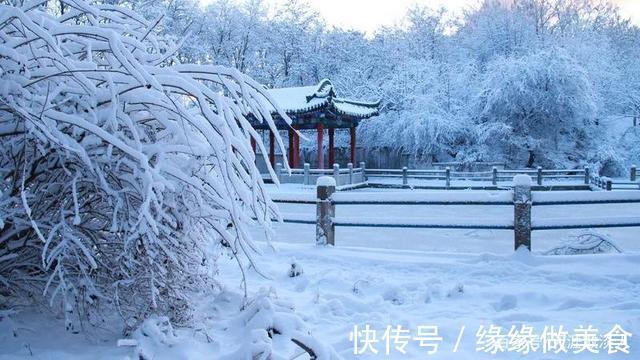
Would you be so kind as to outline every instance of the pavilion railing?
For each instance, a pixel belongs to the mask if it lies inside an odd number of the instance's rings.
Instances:
[[[276,174],[280,183],[296,183],[306,185],[314,185],[319,177],[324,176],[332,176],[339,187],[353,185],[362,184],[366,182],[364,163],[360,163],[361,167],[355,168],[350,162],[346,168],[341,169],[338,164],[334,164],[331,169],[311,169],[310,164],[305,163],[303,169],[284,169],[281,163],[277,163],[275,169]]]
[[[330,169],[311,169],[309,164],[305,163],[303,169],[284,169],[280,163],[276,164],[276,173],[281,183],[297,183],[307,185],[313,185],[318,177],[326,175],[333,176],[338,187],[365,183],[369,179],[368,184],[401,187],[410,187],[409,179],[441,181],[440,187],[447,189],[452,188],[452,181],[475,181],[489,183],[493,186],[504,185],[504,181],[509,183],[514,176],[522,174],[531,176],[537,186],[544,186],[555,180],[573,180],[579,184],[602,190],[623,189],[640,189],[640,183],[636,166],[630,168],[628,180],[614,179],[593,174],[588,167],[580,169],[544,169],[540,167],[533,169],[521,169],[517,170],[493,168],[489,171],[453,171],[448,166],[444,169],[410,169],[406,167],[399,169],[373,169],[365,168],[365,163],[361,162],[359,167],[355,167],[350,162],[345,169],[336,164]],[[373,179],[399,179],[398,183],[380,183]]]

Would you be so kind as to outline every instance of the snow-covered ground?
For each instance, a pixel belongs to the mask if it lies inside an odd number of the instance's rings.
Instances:
[[[637,299],[640,294],[640,255],[631,253],[623,255],[555,256],[538,256],[525,253],[498,255],[483,252],[476,254],[459,254],[348,247],[318,248],[309,244],[295,245],[278,243],[277,261],[270,261],[266,268],[275,277],[271,281],[252,277],[250,284],[273,288],[276,296],[293,302],[297,311],[310,326],[315,336],[331,344],[344,358],[353,358],[353,344],[348,337],[354,326],[377,328],[379,337],[388,325],[410,329],[414,336],[418,326],[438,326],[439,334],[443,339],[437,354],[442,359],[467,359],[490,358],[476,353],[476,333],[480,325],[497,325],[507,330],[513,325],[527,324],[541,333],[545,325],[562,325],[571,331],[581,325],[592,325],[605,333],[616,323],[635,335],[640,329],[640,304]],[[424,359],[427,351],[411,341],[406,356],[391,349],[390,358]],[[605,358],[609,355],[545,355],[539,351],[530,358],[558,359],[571,358],[584,359]],[[285,261],[292,258],[304,268],[304,274],[296,279],[287,277],[288,265]],[[462,325],[466,327],[457,354],[452,353]],[[375,345],[382,355],[385,351],[384,340],[379,338],[380,342]],[[517,355],[513,353],[498,354],[497,358],[513,358]],[[632,349],[640,346],[636,336],[631,343]],[[377,358],[370,351],[365,358]]]
[[[265,256],[259,258],[259,268],[266,278],[252,271],[248,274],[250,296],[294,310],[314,337],[333,348],[343,358],[442,359],[510,359],[520,356],[515,348],[492,355],[487,342],[492,338],[479,336],[478,331],[493,326],[499,327],[505,336],[514,325],[519,331],[531,327],[534,334],[540,336],[545,328],[563,326],[570,336],[581,326],[593,326],[602,337],[617,324],[634,336],[629,339],[630,353],[619,358],[636,359],[640,348],[640,271],[640,231],[636,228],[603,230],[624,250],[623,254],[564,256],[545,256],[541,252],[559,244],[577,231],[539,231],[533,235],[533,253],[513,251],[513,231],[337,228],[335,248],[316,247],[314,225],[277,224],[273,247],[266,243],[257,229],[254,234]],[[241,277],[234,260],[221,259],[220,270],[226,289],[215,297],[202,299],[196,329],[177,329],[177,336],[167,344],[145,344],[144,353],[151,359],[238,359],[256,342],[250,330],[236,324],[246,319],[237,307],[242,292]],[[34,358],[39,359],[113,359],[136,358],[136,349],[115,346],[120,334],[112,332],[102,332],[88,340],[85,335],[64,333],[62,322],[49,315],[35,315],[30,309],[0,321],[0,359]],[[357,206],[337,205],[337,216],[372,216],[389,218],[488,219],[512,218],[512,206]],[[627,216],[640,213],[640,205],[621,205],[534,206],[533,218],[573,218],[589,216]],[[542,343],[524,358],[535,359],[600,359],[617,358],[622,354],[607,355],[607,348],[599,348],[597,355],[586,350],[576,355],[568,338],[567,353],[543,353]],[[367,325],[375,332],[375,342],[362,355],[354,355],[354,341],[350,338],[355,326],[359,337]],[[438,347],[436,354],[426,355],[432,348],[419,346],[419,332],[437,327]],[[315,205],[280,204],[283,215],[315,214]],[[384,333],[388,326],[400,327],[409,338],[405,348],[402,339],[390,337],[388,356]],[[273,346],[277,354],[301,353],[274,334]],[[277,191],[287,193],[314,192],[313,188],[288,185]],[[299,277],[288,277],[293,262],[304,271]],[[365,343],[359,342],[360,351]]]
[[[266,256],[261,261],[262,270],[272,278],[267,280],[254,273],[249,275],[249,286],[255,291],[267,292],[271,301],[288,303],[306,323],[313,336],[330,345],[344,358],[385,359],[386,346],[383,333],[387,326],[400,326],[415,337],[419,326],[438,326],[438,352],[431,358],[454,359],[516,358],[516,350],[490,355],[479,349],[477,333],[480,326],[500,326],[505,334],[512,326],[531,326],[536,334],[541,334],[545,326],[563,326],[571,335],[576,327],[592,325],[602,336],[616,324],[633,334],[640,332],[640,254],[631,252],[623,255],[545,256],[522,253],[495,255],[489,251],[475,254],[460,254],[348,247],[320,248],[310,244],[276,243],[277,252],[265,248]],[[116,359],[133,358],[134,350],[115,347],[117,335],[103,337],[104,342],[92,343],[82,335],[63,333],[61,322],[43,323],[42,318],[18,315],[13,322],[17,335],[13,336],[5,323],[0,334],[0,359],[34,358],[39,359]],[[227,316],[220,315],[240,290],[240,278],[233,261],[221,264],[226,284],[234,284],[224,294],[206,301],[209,312],[200,324],[200,331],[180,329],[173,346],[147,346],[147,354],[154,359],[214,359],[247,345],[244,339],[251,334],[227,329],[237,316],[238,308],[232,308]],[[380,352],[376,355],[369,350],[360,357],[353,356],[353,343],[348,336],[356,326],[360,329],[367,325],[377,330],[374,348]],[[542,346],[526,358],[539,359],[603,359],[612,357],[603,349],[596,355],[588,352],[574,355],[569,345],[568,353],[542,355]],[[429,348],[420,347],[418,341],[410,340],[405,355],[394,349],[398,342],[391,342],[389,359],[424,359]],[[301,276],[290,278],[288,273],[292,259],[304,270]],[[640,345],[635,335],[629,342],[633,355]],[[465,327],[456,353],[453,353],[461,328]],[[205,329],[212,342],[208,343],[204,334]]]

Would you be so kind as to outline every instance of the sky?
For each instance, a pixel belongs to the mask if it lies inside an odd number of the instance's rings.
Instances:
[[[398,22],[403,18],[410,6],[416,4],[425,5],[435,9],[443,7],[456,12],[461,12],[466,8],[472,6],[478,2],[475,0],[308,0],[311,5],[322,15],[329,24],[341,28],[358,30],[370,34],[380,27],[393,25]],[[275,3],[285,0],[269,0]]]
[[[410,6],[417,3],[435,8],[443,7],[456,12],[460,12],[477,4],[479,0],[308,0],[311,5],[323,16],[328,23],[337,27],[362,31],[371,34],[381,26],[395,24],[402,18]],[[630,17],[636,24],[640,25],[640,0],[611,0],[620,6],[625,17]],[[276,4],[285,0],[267,0],[270,2]]]

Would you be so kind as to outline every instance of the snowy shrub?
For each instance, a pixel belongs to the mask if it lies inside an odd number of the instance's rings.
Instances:
[[[262,86],[235,70],[216,66],[176,65],[174,45],[155,35],[154,24],[123,8],[77,0],[14,2],[0,6],[0,295],[27,298],[44,294],[53,306],[60,306],[65,311],[68,329],[74,329],[73,319],[84,315],[91,323],[103,305],[114,306],[129,326],[133,326],[152,313],[166,314],[179,324],[189,320],[190,291],[209,289],[215,284],[215,256],[222,248],[241,263],[241,256],[251,259],[256,250],[246,229],[251,220],[266,225],[279,214],[266,194],[248,142],[257,136],[245,117],[250,113],[273,126],[272,120],[259,98],[266,95]]]
[[[544,253],[546,255],[571,255],[590,254],[613,253],[622,253],[622,250],[615,244],[611,238],[603,234],[591,231],[587,231],[576,236],[568,240],[562,245],[549,250]]]

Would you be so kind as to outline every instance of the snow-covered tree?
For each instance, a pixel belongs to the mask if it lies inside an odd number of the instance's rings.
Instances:
[[[65,311],[69,330],[79,318],[95,324],[100,308],[116,308],[130,327],[151,313],[169,314],[178,323],[189,321],[190,292],[216,286],[216,256],[224,251],[239,261],[252,258],[257,251],[247,230],[249,223],[256,222],[268,228],[270,220],[278,216],[276,208],[267,196],[250,147],[250,139],[259,137],[247,121],[248,113],[274,126],[269,113],[264,107],[264,87],[234,69],[217,66],[177,64],[175,44],[155,35],[154,23],[125,8],[106,4],[90,4],[81,0],[25,1],[0,2],[0,293],[26,299],[44,296]]]
[[[488,75],[478,98],[478,120],[480,135],[480,141],[484,146],[485,152],[510,163],[531,167],[535,165],[570,167],[587,160],[588,151],[594,147],[596,119],[600,100],[583,68],[562,49],[556,49],[552,51],[543,51],[517,58],[512,57],[497,59],[490,64],[487,71]]]
[[[486,147],[487,128],[471,121],[482,116],[479,112],[486,84],[496,78],[495,65],[516,61],[545,52],[552,53],[560,48],[584,72],[596,97],[595,119],[614,118],[631,123],[625,116],[640,116],[638,77],[640,73],[640,32],[607,0],[487,0],[469,8],[460,16],[441,10],[413,7],[397,26],[381,28],[374,35],[331,28],[303,1],[287,1],[271,9],[265,0],[213,0],[200,8],[195,0],[154,1],[108,0],[108,5],[119,4],[138,12],[153,24],[161,19],[155,27],[159,32],[182,43],[175,56],[179,61],[229,66],[240,70],[268,87],[310,85],[329,77],[343,96],[372,100],[381,99],[381,113],[377,120],[366,120],[359,128],[358,142],[370,147],[387,146],[427,160],[468,162],[485,159],[503,159],[511,168],[528,164],[518,154],[504,155],[510,150],[498,147]],[[620,132],[612,141],[602,138],[593,156],[576,146],[572,138],[560,132],[556,142],[568,152],[580,153],[580,160],[563,161],[551,143],[540,143],[540,151],[546,151],[551,157],[535,163],[557,166],[584,161],[597,165],[618,163],[613,168],[628,165],[632,160],[619,141]],[[409,129],[420,130],[436,126],[449,141],[421,134],[409,136]],[[443,129],[457,129],[454,136]],[[385,139],[385,134],[395,134],[393,139]],[[623,142],[631,147],[632,137]],[[303,142],[302,146],[313,146],[313,142]]]

